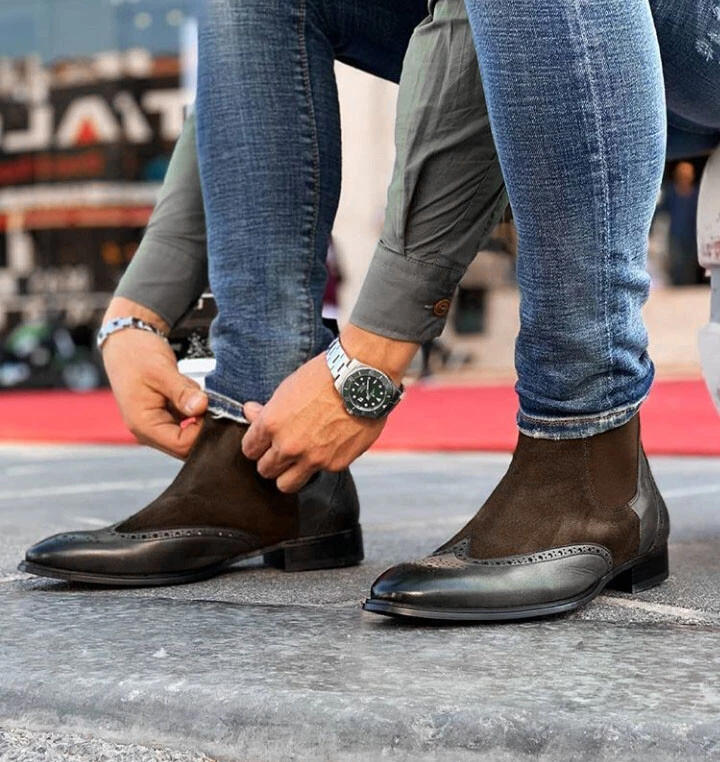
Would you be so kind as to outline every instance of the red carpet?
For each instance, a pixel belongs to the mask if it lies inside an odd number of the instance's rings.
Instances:
[[[375,447],[379,450],[450,451],[508,451],[513,448],[516,436],[514,421],[516,399],[512,387],[450,387],[414,386],[408,392],[406,398],[393,414],[383,435]],[[67,392],[0,393],[0,441],[27,442],[126,444],[134,441],[124,427],[110,392],[103,391],[87,394],[74,394]],[[651,454],[720,455],[720,419],[701,380],[658,382],[643,409],[644,439],[646,448]]]

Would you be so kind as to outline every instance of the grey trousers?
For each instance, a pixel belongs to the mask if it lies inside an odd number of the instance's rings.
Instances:
[[[429,17],[417,28],[410,42],[401,75],[396,128],[396,158],[383,233],[350,322],[379,335],[408,341],[423,342],[441,334],[453,294],[463,274],[507,208],[508,201],[491,131],[472,35],[463,0],[431,0]]]

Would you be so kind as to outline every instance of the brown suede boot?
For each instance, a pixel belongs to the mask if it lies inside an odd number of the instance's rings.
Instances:
[[[480,511],[462,530],[430,557],[391,568],[376,581],[364,608],[375,613],[446,619],[492,620],[529,618],[573,610],[590,601],[608,586],[634,593],[660,583],[668,576],[667,561],[668,515],[639,441],[639,420],[637,416],[622,427],[587,439],[553,441],[520,436],[510,469]]]
[[[208,416],[191,454],[168,489],[144,509],[121,523],[96,531],[67,533],[50,537],[29,549],[20,570],[43,576],[100,584],[135,586],[178,584],[210,578],[236,561],[263,554],[266,563],[291,571],[338,567],[358,564],[363,557],[358,498],[350,472],[318,474],[298,495],[286,495],[277,490],[274,481],[264,480],[257,472],[256,465],[242,454],[241,443],[248,426]]]

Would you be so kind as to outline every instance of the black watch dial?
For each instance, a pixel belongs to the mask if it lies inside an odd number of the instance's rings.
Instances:
[[[387,414],[392,408],[396,392],[392,381],[382,372],[372,369],[361,368],[355,371],[348,376],[343,385],[342,394],[348,412],[354,415],[372,418],[380,418]]]

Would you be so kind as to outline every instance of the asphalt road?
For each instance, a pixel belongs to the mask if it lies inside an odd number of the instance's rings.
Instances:
[[[362,498],[367,560],[360,568],[291,575],[250,563],[217,579],[189,586],[146,590],[101,590],[29,578],[15,570],[24,548],[42,536],[65,530],[97,527],[128,515],[158,493],[178,467],[169,458],[134,448],[0,447],[0,761],[5,762],[116,761],[204,762],[211,759],[245,762],[377,760],[720,760],[720,460],[657,458],[652,463],[673,517],[671,581],[639,596],[605,595],[577,615],[534,623],[482,626],[407,625],[360,612],[360,604],[374,578],[390,564],[427,553],[450,536],[479,506],[507,465],[508,457],[490,455],[370,455],[353,467]]]

